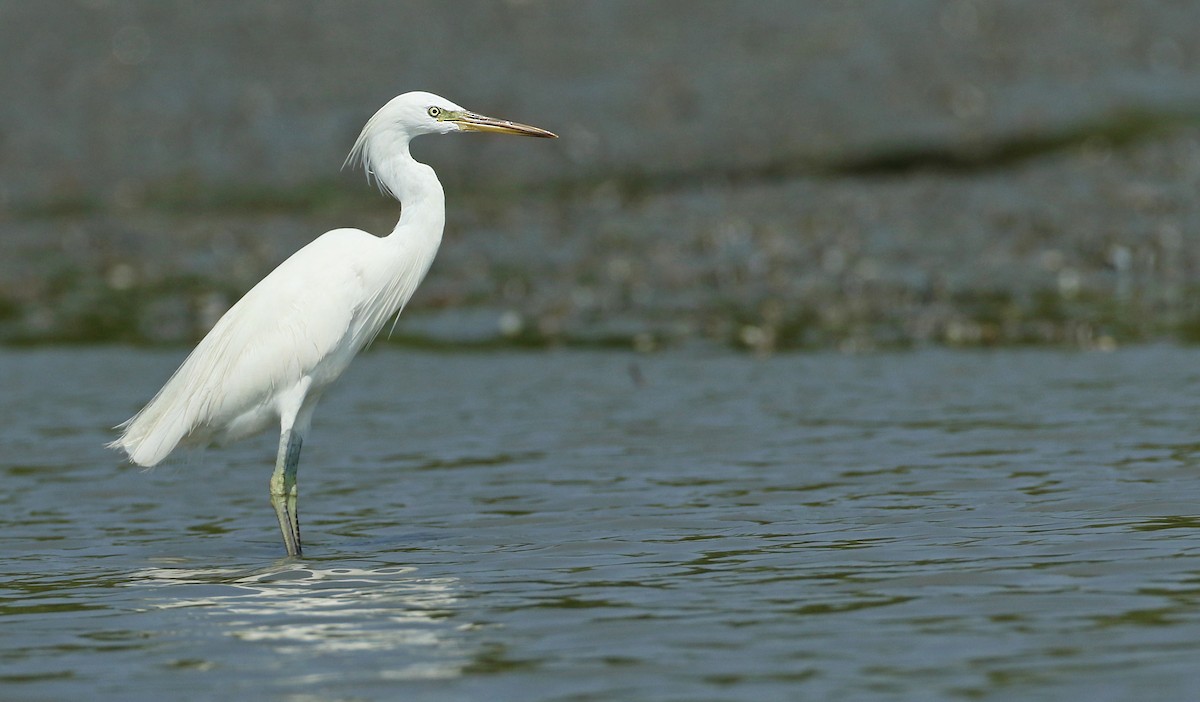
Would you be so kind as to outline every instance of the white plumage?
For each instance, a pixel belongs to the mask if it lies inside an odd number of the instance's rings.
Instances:
[[[270,490],[289,555],[300,555],[295,479],[300,445],[322,391],[344,371],[354,357],[409,300],[432,263],[441,240],[445,219],[443,190],[433,170],[410,157],[408,142],[419,134],[479,131],[547,137],[555,135],[540,129],[477,115],[431,93],[411,92],[394,98],[371,118],[356,141],[348,162],[358,158],[383,191],[402,201],[402,214],[391,234],[381,238],[356,229],[338,229],[325,233],[279,265],[224,314],[155,396],[140,412],[119,427],[123,433],[108,446],[125,451],[132,462],[146,467],[159,463],[179,445],[204,445],[238,440],[278,424],[281,432],[280,450]]]

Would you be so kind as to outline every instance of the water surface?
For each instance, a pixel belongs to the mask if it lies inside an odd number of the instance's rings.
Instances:
[[[926,351],[863,356],[799,355],[764,359],[698,352],[637,356],[619,353],[429,354],[384,349],[361,358],[320,408],[299,469],[306,557],[287,561],[266,495],[275,436],[183,457],[145,473],[101,448],[115,425],[152,394],[182,354],[121,349],[0,351],[0,700],[97,700],[406,700],[1186,699],[1200,683],[1199,352],[1154,346],[1107,353]]]

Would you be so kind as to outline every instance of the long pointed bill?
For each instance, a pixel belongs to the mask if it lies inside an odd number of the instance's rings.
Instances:
[[[556,134],[543,129],[519,123],[484,116],[468,112],[460,112],[447,117],[447,121],[452,121],[458,125],[462,131],[477,131],[545,138],[557,138]]]

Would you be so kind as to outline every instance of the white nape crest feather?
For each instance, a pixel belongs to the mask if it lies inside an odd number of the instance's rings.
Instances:
[[[179,445],[204,445],[237,440],[279,424],[280,442],[270,494],[289,555],[300,555],[296,476],[301,445],[320,397],[393,315],[398,315],[425,276],[440,245],[445,221],[444,192],[432,168],[411,158],[408,141],[422,134],[475,130],[553,138],[551,132],[470,113],[454,103],[430,93],[412,92],[395,97],[369,119],[342,167],[358,160],[383,191],[402,201],[401,217],[389,235],[380,238],[358,229],[335,229],[322,235],[285,260],[231,307],[142,410],[117,428],[122,432],[108,447],[124,451],[133,463],[150,468],[164,459]]]

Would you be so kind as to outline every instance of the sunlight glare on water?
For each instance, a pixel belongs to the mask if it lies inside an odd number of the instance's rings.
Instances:
[[[763,358],[686,351],[650,356],[619,353],[431,354],[381,349],[360,359],[319,408],[298,477],[306,558],[286,561],[266,492],[276,437],[183,457],[150,472],[138,471],[101,448],[114,425],[151,396],[181,354],[120,349],[1,351],[0,492],[0,699],[409,699],[426,700],[1107,699],[1188,698],[1200,680],[1200,569],[1196,510],[1200,356],[1190,349],[1150,347],[1108,353],[925,351],[861,356],[801,355]]]

